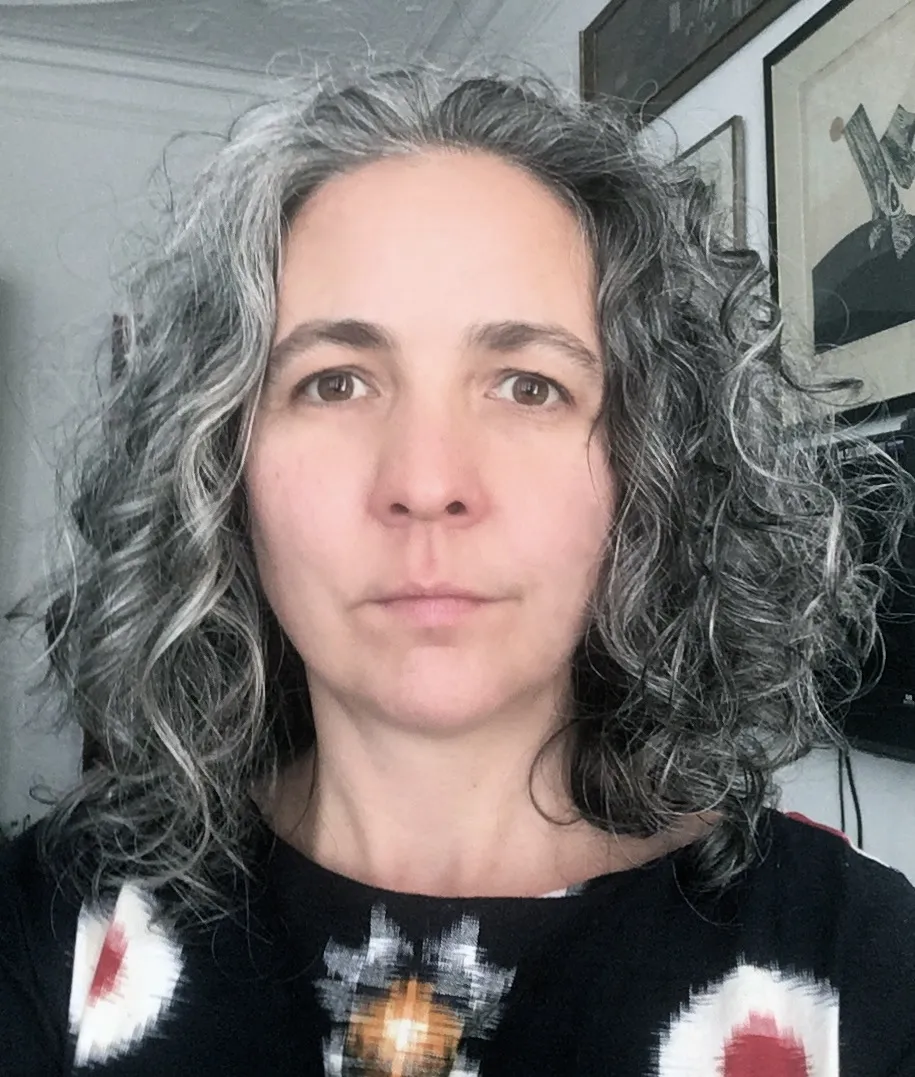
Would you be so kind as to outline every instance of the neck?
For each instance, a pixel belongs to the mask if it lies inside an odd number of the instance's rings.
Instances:
[[[284,774],[275,798],[265,812],[278,834],[321,865],[353,879],[385,889],[442,896],[537,896],[652,859],[672,848],[669,835],[653,839],[616,838],[578,819],[565,789],[566,747],[558,741],[533,768],[543,737],[495,736],[490,728],[452,738],[420,737],[413,731],[371,728],[338,722],[328,743],[319,736],[319,751],[302,759]]]

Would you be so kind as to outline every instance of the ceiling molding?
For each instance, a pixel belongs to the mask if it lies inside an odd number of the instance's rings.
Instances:
[[[142,0],[0,0],[0,7],[25,9],[32,8],[41,8],[67,6],[93,6],[114,3],[135,3],[142,2]]]
[[[233,116],[270,93],[269,83],[230,72],[220,73],[184,64],[143,61],[121,55],[0,37],[0,92],[6,114],[73,120],[109,128],[144,129],[170,134],[179,129],[224,133]]]
[[[0,34],[0,60],[15,63],[45,66],[53,79],[54,71],[77,71],[89,74],[112,75],[162,84],[205,89],[239,95],[269,95],[276,86],[276,80],[227,68],[219,68],[178,60],[164,60],[141,58],[116,51],[37,40],[30,37]],[[0,88],[8,84],[9,70],[4,64],[0,69]]]
[[[46,7],[42,5],[0,7],[0,32],[20,37],[165,60],[173,59],[256,75],[293,76],[311,72],[316,61],[321,65],[343,62],[391,64],[416,60],[413,43],[426,19],[434,29],[457,3],[474,5],[482,0],[280,0],[136,0],[127,3]]]
[[[17,40],[21,51],[31,41],[35,50],[57,47],[79,54],[74,64],[86,71],[101,70],[190,85],[260,90],[341,65],[390,65],[428,61],[453,72],[483,68],[510,71],[524,67],[535,54],[549,53],[551,46],[541,33],[548,16],[554,16],[562,0],[317,0],[125,0],[63,5],[41,3],[11,5],[0,0],[0,39]]]
[[[102,3],[0,5],[0,31],[20,37],[141,56],[148,59],[172,60],[259,75],[268,72],[279,78],[311,73],[315,65],[416,63],[425,60],[452,70],[474,65],[487,56],[504,57],[509,64],[525,62],[523,42],[547,10],[554,10],[562,0],[237,0],[126,0]]]

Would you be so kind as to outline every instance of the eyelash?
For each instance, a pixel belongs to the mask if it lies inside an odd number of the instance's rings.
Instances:
[[[556,391],[565,406],[574,402],[571,393],[555,380],[535,371],[523,370],[508,370],[502,372],[501,383],[513,377],[522,378],[530,378],[544,383]],[[334,367],[315,372],[299,382],[293,390],[294,400],[304,396],[308,387],[317,382],[322,378],[332,375],[347,375],[357,378],[367,384],[367,380],[358,371],[351,368],[338,368]],[[309,404],[319,407],[333,407],[335,402],[329,402],[309,399]],[[548,410],[552,405],[543,405],[539,407],[533,406],[528,410]]]

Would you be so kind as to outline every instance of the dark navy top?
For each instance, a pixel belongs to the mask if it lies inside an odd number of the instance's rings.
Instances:
[[[94,909],[69,900],[37,862],[35,826],[0,851],[0,1075],[8,1077],[96,1074],[100,1077],[288,1077],[432,1077],[915,1077],[915,890],[902,875],[854,850],[842,837],[770,811],[758,831],[762,857],[723,894],[702,897],[690,881],[695,852],[688,847],[643,866],[602,876],[568,890],[538,898],[440,898],[380,890],[322,868],[263,827],[255,863],[258,880],[241,914],[183,930],[151,924],[150,912],[163,897],[128,883],[110,903]]]

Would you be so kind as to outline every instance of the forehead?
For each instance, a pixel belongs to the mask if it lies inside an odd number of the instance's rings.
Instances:
[[[486,213],[496,209],[503,214],[514,204],[522,216],[533,213],[545,224],[553,223],[564,231],[576,229],[575,217],[566,201],[547,183],[519,164],[491,152],[455,147],[430,147],[399,153],[367,162],[327,179],[306,200],[295,218],[300,220],[337,212],[344,204],[349,212],[370,211],[389,219],[393,213],[402,224],[405,209],[416,218],[430,212],[447,214]]]
[[[558,195],[524,169],[487,153],[434,150],[369,163],[326,182],[309,198],[293,220],[286,239],[279,291],[280,318],[286,306],[316,307],[303,313],[325,317],[363,317],[378,321],[411,305],[417,316],[419,302],[429,318],[474,307],[474,320],[512,317],[539,321],[537,304],[551,305],[554,317],[562,308],[589,307],[593,291],[593,262],[579,220]],[[374,305],[376,311],[350,309],[352,303]]]
[[[501,291],[511,291],[511,283],[555,290],[563,278],[573,273],[575,289],[590,280],[592,264],[588,245],[575,214],[559,196],[525,170],[490,154],[450,151],[435,151],[379,160],[328,181],[316,191],[296,215],[285,241],[283,282],[297,274],[340,284],[343,277],[354,291],[369,281],[375,287],[385,275],[427,277],[432,284],[468,286],[468,274],[487,274],[489,287],[494,277],[502,274]]]

